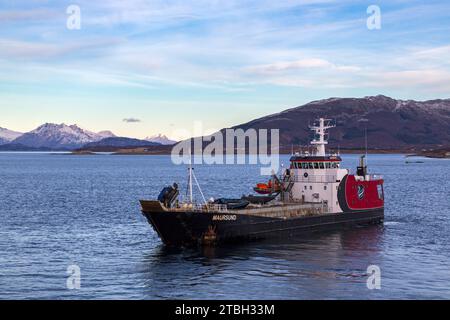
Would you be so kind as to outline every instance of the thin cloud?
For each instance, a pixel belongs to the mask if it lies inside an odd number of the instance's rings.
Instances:
[[[61,10],[51,9],[25,9],[23,10],[8,10],[0,12],[0,22],[4,23],[7,22],[20,22],[24,21],[29,23],[37,21],[43,21],[51,19],[55,19],[65,16],[61,14]]]
[[[356,66],[338,66],[326,60],[318,58],[310,58],[293,61],[284,61],[268,64],[255,66],[251,66],[243,69],[251,73],[264,74],[271,74],[283,72],[293,71],[301,69],[310,69],[314,68],[329,69],[333,69],[350,72],[351,71],[357,71],[361,69]]]
[[[130,123],[137,123],[141,122],[141,120],[136,118],[125,118],[124,117],[123,122]]]
[[[12,59],[10,60],[25,58],[37,61],[48,58],[52,58],[75,57],[79,54],[85,55],[89,54],[94,57],[99,54],[107,52],[108,48],[113,48],[123,43],[125,39],[114,37],[107,38],[93,38],[88,40],[67,42],[62,43],[56,42],[51,43],[42,41],[38,42],[36,41],[5,39],[7,38],[0,38],[0,58]]]

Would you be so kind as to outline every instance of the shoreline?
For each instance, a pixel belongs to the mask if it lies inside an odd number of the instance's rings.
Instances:
[[[341,148],[334,146],[329,146],[329,153],[346,154],[401,154],[409,156],[423,156],[433,158],[450,158],[450,147],[434,146],[416,146],[406,147],[376,148],[367,149],[358,147],[354,148],[349,147],[345,148]],[[105,153],[113,155],[171,155],[174,145],[163,145],[165,146],[151,147],[136,147],[124,148],[106,147],[74,150],[71,154],[87,155],[92,154]],[[280,146],[278,154],[283,155],[290,155],[299,151],[289,146]],[[249,155],[249,150],[247,147],[245,150],[241,150],[244,154]],[[237,149],[234,149],[234,153],[237,154]],[[226,155],[226,151],[224,150],[223,154]]]
[[[115,156],[138,156],[171,155],[171,147],[164,147],[163,149],[155,150],[150,150],[147,148],[119,149],[115,150],[91,150],[59,151],[0,151],[0,154],[48,154],[55,155],[78,156],[112,155]],[[432,149],[420,151],[409,149],[371,149],[367,150],[368,154],[398,154],[403,155],[406,157],[422,157],[436,159],[450,159],[450,148],[445,148],[441,149]],[[365,154],[366,150],[362,149],[341,149],[338,154]],[[290,155],[292,151],[280,150],[279,155]],[[245,155],[249,155],[249,153],[245,153]]]
[[[436,153],[432,151],[424,152],[411,152],[411,150],[395,149],[375,149],[366,151],[369,154],[398,154],[403,155],[406,157],[411,157],[416,156],[416,157],[439,158],[445,159],[450,157],[450,152],[443,153]],[[120,150],[116,152],[107,152],[85,151],[76,151],[66,154],[69,155],[102,155],[125,156],[129,155],[142,156],[167,155],[171,156],[171,152],[147,152],[140,150],[132,149],[134,150]],[[366,150],[360,149],[344,149],[340,150],[339,154],[365,154]],[[281,155],[291,155],[291,152],[283,152],[283,151],[278,154]],[[250,155],[248,152],[244,155]]]

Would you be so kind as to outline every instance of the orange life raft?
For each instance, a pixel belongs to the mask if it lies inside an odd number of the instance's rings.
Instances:
[[[271,194],[280,192],[280,186],[278,182],[273,183],[270,179],[268,183],[258,183],[256,187],[255,186],[254,191],[260,194]]]

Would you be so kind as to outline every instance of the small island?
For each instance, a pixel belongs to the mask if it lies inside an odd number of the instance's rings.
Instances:
[[[433,149],[423,150],[413,155],[418,156],[423,156],[429,158],[448,159],[450,159],[450,147],[446,147],[446,148]]]

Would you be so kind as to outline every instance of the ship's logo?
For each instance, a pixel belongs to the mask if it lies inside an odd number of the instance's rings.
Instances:
[[[362,185],[358,185],[358,197],[361,201],[364,198],[365,190],[364,186]]]

